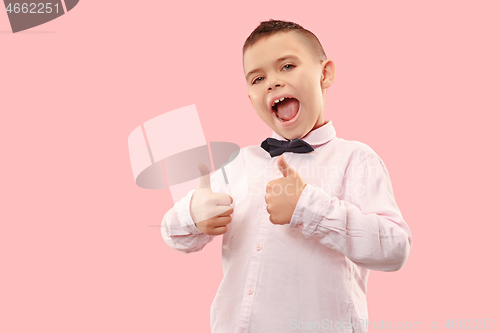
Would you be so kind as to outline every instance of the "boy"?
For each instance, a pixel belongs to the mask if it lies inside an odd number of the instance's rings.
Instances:
[[[205,166],[199,166],[202,174],[198,188],[191,191],[165,214],[162,223],[162,237],[172,247],[186,253],[200,250],[217,235],[223,234],[222,255],[224,276],[211,307],[211,327],[213,333],[253,332],[287,332],[304,329],[308,331],[366,332],[366,327],[357,324],[368,320],[366,294],[369,270],[396,271],[407,261],[412,241],[411,233],[395,201],[387,169],[375,152],[363,143],[337,138],[331,120],[324,120],[325,95],[334,80],[335,68],[332,60],[327,59],[320,42],[311,32],[292,22],[270,20],[259,25],[248,38],[243,48],[243,63],[250,101],[261,119],[274,131],[260,146],[250,146],[242,149],[236,159],[225,168],[233,197],[229,195],[220,169],[210,176]]]

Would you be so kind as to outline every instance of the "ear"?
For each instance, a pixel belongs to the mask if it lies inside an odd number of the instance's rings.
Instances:
[[[322,66],[323,70],[321,78],[321,89],[325,89],[329,87],[333,84],[335,76],[335,66],[333,61],[329,59],[326,60],[322,62]]]

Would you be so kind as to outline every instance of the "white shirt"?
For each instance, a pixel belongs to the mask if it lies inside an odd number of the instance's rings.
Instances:
[[[282,176],[276,164],[276,159],[258,145],[242,148],[236,159],[225,167],[233,201],[234,212],[227,232],[223,235],[222,248],[223,278],[211,307],[211,328],[213,333],[238,333],[295,332],[303,330],[309,332],[366,332],[365,326],[359,326],[360,320],[368,321],[366,294],[369,270],[393,271],[401,268],[408,258],[412,241],[411,233],[395,201],[390,179],[385,165],[372,149],[363,143],[338,138],[330,120],[303,138],[316,150],[303,154],[284,152],[285,159],[301,176],[307,184],[300,197],[290,223],[286,225],[275,225],[270,222],[264,199],[268,182]],[[185,197],[177,202],[164,216],[161,229],[163,238],[169,246],[186,253],[200,250],[215,237],[201,233],[194,224],[189,211],[193,189]],[[214,192],[229,193],[220,169],[211,175],[211,185]],[[273,131],[272,138],[285,139]]]

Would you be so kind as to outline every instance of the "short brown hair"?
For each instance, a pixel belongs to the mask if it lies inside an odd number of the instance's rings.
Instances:
[[[244,56],[245,51],[263,37],[267,37],[275,34],[279,32],[284,32],[295,31],[301,35],[306,45],[313,55],[314,55],[322,61],[326,60],[326,55],[322,46],[318,39],[312,32],[293,22],[283,21],[270,19],[269,21],[264,21],[249,35],[244,44],[242,52]]]

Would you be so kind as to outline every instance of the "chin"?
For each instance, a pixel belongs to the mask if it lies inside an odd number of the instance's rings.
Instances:
[[[292,140],[296,138],[300,138],[304,137],[307,133],[304,133],[296,131],[289,131],[281,133],[278,132],[276,132],[285,138],[289,140]]]

